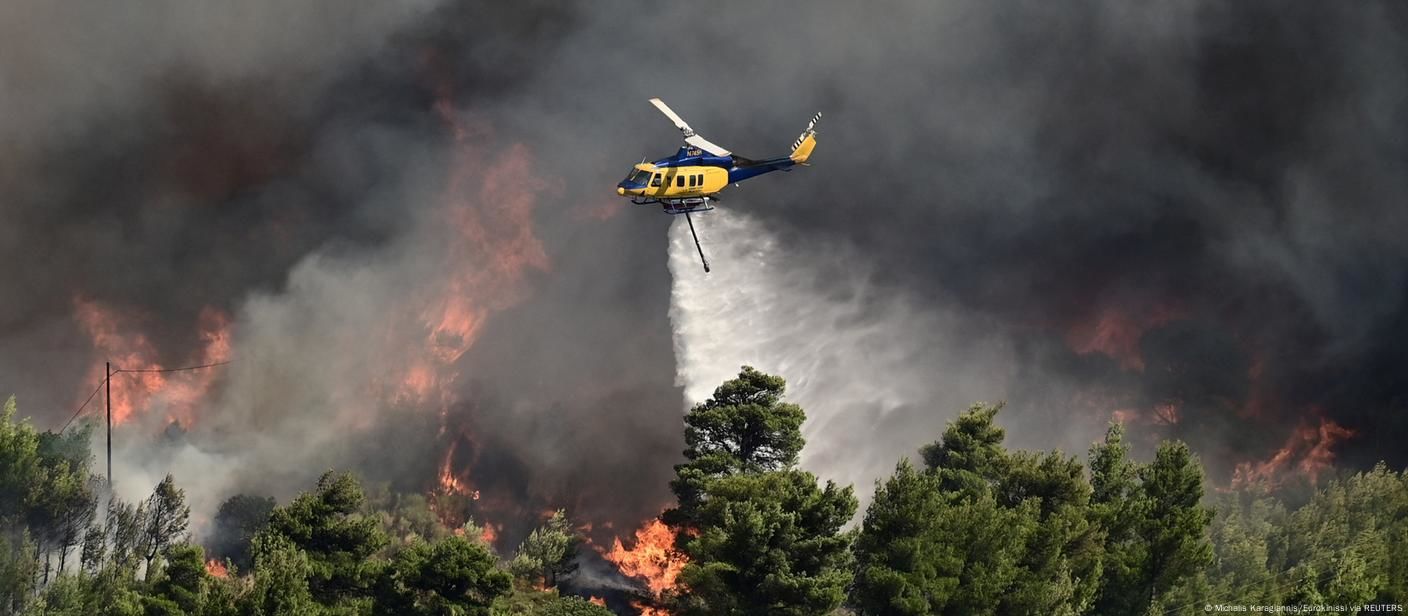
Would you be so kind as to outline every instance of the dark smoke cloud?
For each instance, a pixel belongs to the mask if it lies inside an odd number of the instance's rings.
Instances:
[[[329,467],[349,467],[408,491],[434,485],[443,454],[462,429],[475,433],[472,445],[461,442],[454,460],[489,497],[516,501],[497,523],[530,523],[540,510],[568,505],[587,519],[629,526],[664,506],[669,463],[643,466],[641,459],[670,460],[680,447],[662,236],[641,218],[608,225],[599,221],[610,202],[562,181],[555,146],[512,124],[513,98],[575,16],[554,6],[489,7],[471,2],[347,8],[312,2],[292,7],[258,3],[235,9],[173,7],[148,23],[129,7],[15,7],[10,27],[51,33],[6,38],[5,92],[15,112],[5,120],[4,216],[0,286],[14,291],[0,309],[0,389],[20,394],[22,405],[47,428],[63,423],[97,355],[75,318],[75,299],[96,302],[121,319],[123,332],[146,335],[162,365],[180,365],[199,355],[199,314],[208,306],[232,315],[236,363],[222,369],[195,426],[167,430],[160,407],[118,432],[118,491],[134,498],[169,471],[189,486],[198,511],[212,512],[219,500],[237,491],[291,495]],[[548,268],[507,290],[521,296],[493,315],[472,352],[446,371],[460,374],[456,402],[441,421],[434,408],[402,408],[371,393],[425,335],[394,323],[406,303],[438,290],[454,240],[436,225],[458,152],[446,114],[470,127],[475,157],[489,165],[521,143],[542,185],[532,230],[543,242]],[[471,247],[465,269],[495,267]]]
[[[1395,4],[1128,3],[850,3],[683,5],[444,2],[367,7],[312,1],[209,6],[11,3],[0,16],[0,263],[0,390],[20,393],[23,407],[53,426],[63,421],[95,356],[73,315],[75,295],[111,306],[149,336],[167,365],[189,360],[201,308],[213,305],[234,317],[236,363],[221,377],[205,421],[154,455],[134,440],[123,452],[140,487],[168,468],[199,469],[210,505],[237,489],[289,495],[329,466],[351,464],[376,477],[423,490],[447,442],[436,415],[369,402],[355,384],[374,381],[401,342],[367,335],[441,270],[433,252],[445,244],[432,219],[454,157],[450,134],[434,106],[448,94],[487,158],[522,144],[542,182],[533,222],[549,266],[526,273],[516,303],[493,314],[456,368],[459,400],[447,416],[476,432],[477,482],[519,500],[526,512],[563,504],[624,526],[659,509],[680,444],[681,385],[693,399],[737,366],[696,370],[703,338],[735,339],[776,300],[806,317],[779,321],[774,347],[812,351],[817,361],[782,364],[813,415],[809,466],[862,484],[927,439],[967,400],[1008,398],[1012,439],[1022,446],[1084,449],[1114,409],[1182,401],[1182,420],[1160,433],[1183,437],[1224,465],[1270,453],[1313,407],[1360,434],[1342,446],[1348,464],[1403,460],[1407,320],[1404,185],[1405,12]],[[703,218],[720,275],[702,285],[667,267],[667,217],[619,208],[610,187],[633,161],[670,154],[678,136],[644,101],[661,95],[706,136],[749,157],[782,154],[811,112],[825,112],[813,168],[732,188],[723,204],[749,220]],[[1141,324],[1139,372],[1110,357],[1073,351],[1069,333],[1112,312]],[[1254,365],[1275,402],[1262,419],[1242,419]],[[865,350],[864,380],[845,381],[848,349]]]
[[[574,93],[613,89],[613,95],[573,98],[580,112],[539,100],[531,113],[599,117],[588,141],[610,142],[624,158],[635,134],[642,147],[671,139],[671,128],[644,106],[619,110],[619,101],[662,95],[704,135],[747,156],[776,154],[814,108],[826,112],[814,168],[789,177],[760,179],[726,195],[725,205],[747,213],[783,245],[788,264],[819,298],[846,292],[857,271],[872,285],[871,302],[894,294],[966,316],[948,330],[993,337],[1006,364],[988,366],[1005,378],[973,379],[956,367],[963,359],[936,346],[904,367],[935,374],[928,396],[908,403],[929,408],[927,439],[952,415],[952,390],[987,389],[986,398],[1008,398],[1016,443],[1082,450],[1114,409],[1181,402],[1181,421],[1159,433],[1189,439],[1205,453],[1223,482],[1233,462],[1269,456],[1301,424],[1320,414],[1359,433],[1341,446],[1345,463],[1408,462],[1390,443],[1405,432],[1403,330],[1408,263],[1404,193],[1405,12],[1392,2],[1349,5],[1181,2],[1134,6],[1109,1],[1054,4],[962,3],[811,3],[804,9],[764,5],[705,10],[658,6],[622,8],[576,33],[564,47],[574,54],[549,64],[546,82]],[[1112,313],[1144,324],[1133,345],[1146,367],[1140,373],[1102,355],[1073,352],[1068,332]],[[917,431],[913,411],[850,423],[879,442]],[[1241,416],[1256,388],[1276,394],[1260,418]],[[755,245],[754,239],[714,235],[715,251]],[[678,24],[683,28],[632,28],[635,23]],[[711,319],[748,319],[725,309]],[[1110,400],[1071,403],[1105,391]],[[704,337],[729,336],[723,324]],[[802,334],[778,344],[805,345]]]

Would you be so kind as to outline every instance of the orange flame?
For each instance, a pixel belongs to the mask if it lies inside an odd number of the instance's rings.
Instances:
[[[470,120],[453,102],[449,79],[438,80],[433,110],[452,137],[448,174],[426,236],[440,248],[437,271],[442,273],[410,298],[405,311],[387,333],[398,339],[411,332],[417,342],[399,362],[404,367],[384,391],[396,402],[438,409],[443,447],[433,495],[437,515],[447,524],[473,516],[483,522],[483,540],[493,543],[502,527],[483,520],[484,511],[496,502],[486,493],[484,501],[472,478],[480,450],[468,425],[451,425],[450,409],[458,398],[459,361],[472,347],[492,316],[521,302],[527,294],[529,273],[549,270],[549,258],[534,230],[534,214],[539,195],[546,187],[527,147],[520,144],[496,151],[488,143],[488,128]],[[469,450],[460,447],[460,441],[468,441]]]
[[[1151,328],[1165,324],[1178,317],[1179,311],[1169,306],[1160,306],[1143,314],[1130,314],[1120,309],[1112,307],[1102,308],[1092,322],[1079,323],[1066,331],[1066,343],[1078,354],[1100,353],[1118,361],[1123,370],[1142,372],[1145,365],[1139,346],[1143,334]]]
[[[490,546],[494,545],[502,528],[502,524],[498,524],[486,523],[482,528],[480,537],[481,541]]]
[[[670,616],[669,612],[661,608],[648,606],[640,601],[632,601],[631,606],[639,610],[639,616]]]
[[[428,286],[429,291],[412,300],[411,319],[424,334],[424,345],[405,361],[407,367],[393,396],[397,400],[421,404],[437,402],[443,407],[454,401],[452,386],[458,376],[451,367],[471,348],[490,315],[517,304],[524,296],[523,280],[530,270],[548,271],[549,259],[534,231],[533,219],[538,196],[546,187],[526,146],[515,144],[486,162],[489,150],[480,143],[486,131],[468,123],[457,111],[447,82],[439,84],[433,110],[450,131],[454,141],[449,172],[441,198],[442,208],[433,220],[433,232],[444,247],[440,268],[446,277]]]
[[[189,427],[195,419],[195,411],[219,372],[209,369],[175,372],[149,372],[164,369],[163,365],[155,361],[156,349],[144,334],[126,332],[128,326],[119,316],[94,301],[76,297],[74,301],[76,318],[93,341],[93,347],[118,370],[148,372],[125,372],[113,378],[111,390],[114,424],[120,424],[157,403],[164,406],[169,421]],[[228,361],[231,355],[231,342],[228,317],[218,310],[207,306],[199,315],[200,337],[204,345],[201,354],[191,359],[191,363],[198,365],[215,364]],[[102,367],[96,366],[89,380],[99,382],[103,379]]]
[[[227,568],[223,562],[214,559],[210,559],[205,564],[206,572],[213,577],[222,578],[228,578],[229,574]]]
[[[606,603],[604,598],[599,597],[595,596],[590,596],[588,600],[591,603],[602,607],[606,607]]]
[[[442,461],[439,474],[439,484],[445,494],[457,494],[470,496],[474,500],[478,500],[480,496],[479,491],[471,487],[468,477],[461,477],[454,472],[454,455],[457,449],[459,441],[455,439],[448,447]]]
[[[625,576],[643,579],[652,593],[658,596],[666,590],[674,587],[678,576],[688,562],[686,557],[674,549],[677,533],[658,519],[653,519],[634,533],[634,547],[627,549],[619,538],[614,539],[612,549],[603,553],[604,558],[616,565]]]
[[[1330,466],[1334,459],[1333,449],[1336,444],[1355,435],[1355,431],[1341,426],[1321,416],[1318,427],[1302,423],[1290,436],[1283,447],[1265,461],[1239,463],[1234,471],[1232,487],[1242,487],[1258,484],[1270,488],[1275,488],[1285,481],[1287,474],[1298,472],[1307,478],[1313,484],[1318,482],[1319,475]]]

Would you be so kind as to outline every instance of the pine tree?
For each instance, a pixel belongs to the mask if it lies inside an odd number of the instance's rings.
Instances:
[[[666,522],[687,527],[678,535],[680,547],[690,561],[680,575],[680,592],[673,603],[677,614],[822,614],[839,606],[853,574],[849,548],[852,536],[840,530],[858,506],[850,487],[818,486],[816,476],[794,469],[804,441],[799,430],[805,416],[800,407],[782,401],[786,381],[745,366],[737,377],[720,385],[709,400],[696,406],[686,415],[686,463],[676,466],[677,478],[672,484],[680,506],[662,516]]]
[[[1007,613],[1080,614],[1089,612],[1098,589],[1103,557],[1103,532],[1089,513],[1091,488],[1084,475],[1084,468],[1077,460],[1054,453],[1038,454],[1020,452],[1008,456],[1006,475],[997,483],[998,503],[1010,510],[1019,510],[1025,503],[1034,503],[1036,518],[1030,521],[1034,530],[1024,546],[1017,576],[1011,588],[1002,596],[1002,611]]]
[[[85,532],[82,543],[81,566],[83,570],[91,575],[96,574],[102,566],[106,553],[106,543],[104,531],[98,524],[91,524]]]
[[[664,520],[673,525],[687,524],[698,506],[708,482],[716,478],[744,472],[765,472],[782,470],[794,466],[804,443],[800,431],[805,415],[799,406],[781,401],[785,388],[785,379],[763,373],[745,365],[737,377],[717,387],[710,399],[693,407],[685,419],[686,463],[675,466],[677,478],[670,483],[679,503],[678,508],[666,513]]]
[[[141,556],[144,560],[147,578],[151,578],[153,563],[157,556],[182,539],[187,528],[189,517],[189,508],[185,503],[184,490],[176,487],[172,476],[168,474],[156,487],[153,493],[146,501],[145,515],[139,541]]]
[[[945,492],[965,492],[971,495],[986,494],[1006,472],[1008,462],[1006,452],[1002,445],[1005,433],[993,420],[1004,405],[979,403],[972,406],[947,426],[940,441],[923,447],[920,451],[928,469],[937,473]]]
[[[537,616],[613,616],[612,612],[606,608],[577,597],[562,597],[551,601],[538,610]]]
[[[877,616],[919,616],[943,613],[951,598],[957,593],[965,561],[963,547],[940,533],[942,521],[953,514],[934,474],[917,471],[907,459],[902,459],[891,477],[877,488],[854,547],[857,566],[852,601],[862,614]]]
[[[556,587],[561,577],[569,575],[576,570],[576,554],[580,540],[563,510],[557,510],[544,525],[532,531],[520,545],[509,567],[518,575],[535,583],[541,582],[548,587]]]
[[[1140,589],[1140,580],[1148,560],[1148,546],[1142,534],[1142,520],[1148,515],[1149,507],[1138,482],[1140,466],[1129,458],[1129,447],[1124,441],[1124,429],[1119,423],[1109,425],[1104,442],[1091,447],[1089,454],[1092,493],[1091,500],[1091,516],[1105,532],[1103,574],[1095,605],[1095,613],[1141,613],[1149,599]]]
[[[858,506],[849,488],[840,488],[829,482],[819,489],[814,475],[797,469],[762,473],[745,473],[711,481],[702,504],[696,512],[697,534],[685,541],[684,550],[691,560],[679,576],[686,593],[677,607],[680,614],[805,615],[825,614],[840,605],[852,576],[852,560],[848,549],[852,536],[840,531]]]
[[[464,614],[472,616],[487,616],[494,601],[511,589],[511,575],[498,568],[495,557],[483,544],[458,536],[451,536],[431,544],[418,541],[398,553],[378,585],[375,608],[378,614],[395,615],[415,615]]]
[[[271,513],[268,525],[259,535],[278,535],[287,539],[304,554],[308,569],[307,584],[312,595],[321,605],[334,606],[349,598],[370,596],[370,589],[381,572],[382,562],[371,557],[389,543],[376,518],[362,515],[363,494],[359,483],[352,475],[328,472],[321,476],[314,492],[302,494],[286,506],[277,508]]]
[[[163,569],[161,578],[153,586],[155,597],[169,602],[178,608],[183,614],[194,614],[199,611],[203,602],[204,586],[208,576],[205,567],[204,551],[200,546],[188,544],[177,544],[168,547],[165,553],[166,565]]]
[[[1141,488],[1148,501],[1147,513],[1143,520],[1141,533],[1148,543],[1148,557],[1141,581],[1147,602],[1151,604],[1185,580],[1202,571],[1212,563],[1212,551],[1206,532],[1211,520],[1211,511],[1201,504],[1203,493],[1203,475],[1201,465],[1186,444],[1178,441],[1160,443],[1152,463],[1140,469]]]
[[[856,545],[859,569],[852,601],[863,614],[989,614],[1034,613],[1073,614],[1089,612],[1098,588],[1102,554],[1102,532],[1090,514],[1090,488],[1081,465],[1074,459],[1051,453],[1007,452],[1002,445],[1003,431],[994,421],[1001,405],[977,404],[949,424],[939,441],[920,450],[929,469],[921,476],[903,461],[890,481],[877,492]]]
[[[254,557],[254,583],[250,592],[242,601],[242,611],[255,616],[278,616],[316,613],[309,582],[311,569],[308,556],[284,535],[266,532],[258,534],[253,541],[252,550]]]

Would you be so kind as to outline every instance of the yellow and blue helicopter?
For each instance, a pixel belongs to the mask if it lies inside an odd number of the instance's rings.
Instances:
[[[759,160],[753,160],[736,155],[698,135],[687,123],[658,97],[648,101],[667,116],[682,133],[685,143],[673,156],[646,163],[637,164],[629,176],[618,184],[617,193],[630,198],[637,205],[661,205],[664,212],[671,215],[685,214],[706,272],[710,270],[689,214],[714,209],[711,203],[719,201],[718,193],[728,186],[773,171],[788,170],[797,165],[806,165],[816,143],[815,126],[821,115],[817,112],[794,143],[792,153],[788,156]]]

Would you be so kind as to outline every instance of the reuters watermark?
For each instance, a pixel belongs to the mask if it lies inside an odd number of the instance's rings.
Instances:
[[[1215,613],[1269,613],[1292,614],[1347,613],[1400,613],[1404,612],[1403,604],[1302,604],[1280,605],[1236,604],[1209,604],[1204,605],[1204,612]]]

